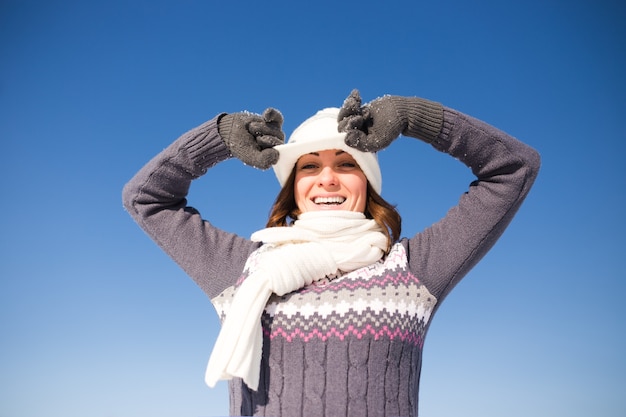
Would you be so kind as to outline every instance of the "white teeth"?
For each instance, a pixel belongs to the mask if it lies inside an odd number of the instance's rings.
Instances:
[[[346,199],[342,197],[337,196],[335,197],[317,197],[314,199],[314,203],[317,204],[342,204]]]

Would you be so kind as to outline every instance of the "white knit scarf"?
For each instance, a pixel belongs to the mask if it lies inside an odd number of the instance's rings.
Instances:
[[[239,377],[253,390],[258,390],[263,336],[260,317],[271,294],[283,295],[301,288],[338,271],[347,272],[375,263],[382,257],[387,246],[387,238],[375,221],[368,219],[361,213],[349,211],[317,211],[302,213],[292,226],[268,228],[255,232],[251,240],[272,244],[271,248],[261,254],[258,266],[243,282],[236,292],[233,301],[224,321],[211,355],[204,380],[210,387],[214,387],[218,380]]]

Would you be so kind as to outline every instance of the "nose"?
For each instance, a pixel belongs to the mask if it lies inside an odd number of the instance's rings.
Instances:
[[[324,187],[328,187],[337,186],[338,182],[337,176],[335,172],[332,168],[327,166],[322,169],[319,174],[318,178],[318,182],[319,186]]]

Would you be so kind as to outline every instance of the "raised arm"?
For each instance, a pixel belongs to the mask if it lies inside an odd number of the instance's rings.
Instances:
[[[442,131],[432,143],[433,147],[456,158],[471,169],[476,178],[461,197],[458,204],[449,211],[444,218],[410,240],[410,264],[431,290],[441,300],[491,248],[509,224],[533,185],[540,167],[540,156],[535,150],[501,131],[481,121],[448,108],[444,108],[444,121]]]
[[[443,219],[405,242],[408,250],[410,268],[438,299],[442,300],[460,280],[488,251],[505,230],[528,193],[539,171],[540,157],[535,150],[501,131],[481,121],[433,102],[414,97],[385,96],[361,107],[358,92],[353,92],[344,105],[344,123],[339,125],[348,131],[346,142],[353,146],[375,151],[388,146],[399,134],[420,139],[430,144],[437,150],[447,153],[468,166],[476,177],[455,207],[450,210]]]
[[[282,116],[274,110],[273,114],[264,113],[263,117],[247,113],[237,113],[218,116],[184,134],[142,168],[125,186],[123,192],[123,202],[126,209],[143,230],[175,261],[185,270],[212,299],[238,279],[248,256],[257,247],[257,243],[218,229],[202,218],[199,212],[188,205],[186,198],[191,182],[205,173],[209,168],[226,159],[236,156],[248,164],[261,168],[268,168],[277,158],[276,151],[270,148],[285,139],[281,130]]]

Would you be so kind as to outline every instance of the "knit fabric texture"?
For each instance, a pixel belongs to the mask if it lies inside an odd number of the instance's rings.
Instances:
[[[232,415],[303,416],[381,416],[385,415],[404,416],[417,414],[417,392],[423,342],[428,322],[437,300],[407,269],[407,259],[404,246],[396,244],[385,260],[338,277],[333,276],[283,296],[272,295],[262,317],[264,342],[262,370],[259,391],[253,391],[239,380],[230,381]],[[237,287],[230,287],[212,301],[224,320]],[[263,247],[249,258],[244,271],[243,280],[254,270]]]
[[[281,296],[297,290],[338,271],[348,272],[374,263],[383,257],[387,244],[387,238],[378,224],[373,219],[366,219],[362,212],[326,210],[301,213],[292,226],[267,228],[256,232],[251,236],[252,240],[271,244],[270,249],[263,252],[263,258],[238,289],[232,302],[233,307],[224,321],[209,361],[205,378],[208,385],[213,387],[218,379],[242,378],[247,385],[254,390],[258,389],[259,372],[262,355],[262,335],[261,316],[272,292]]]
[[[445,297],[491,248],[505,230],[530,190],[539,170],[540,158],[535,150],[492,126],[449,108],[443,108],[443,123],[437,137],[421,138],[435,149],[448,154],[470,168],[475,178],[452,208],[438,222],[394,245],[390,253],[381,261],[340,276],[333,276],[282,296],[271,296],[262,315],[263,349],[259,390],[251,391],[239,379],[229,382],[231,414],[284,417],[341,416],[346,417],[417,416],[422,349],[427,328]],[[232,156],[218,132],[215,118],[183,135],[144,166],[124,187],[123,200],[126,210],[155,242],[187,272],[212,301],[222,318],[227,314],[234,292],[253,269],[263,248],[260,243],[217,228],[186,202],[190,184],[215,164]],[[413,187],[413,180],[408,177],[404,189],[418,198],[429,198]],[[422,113],[428,109],[411,109]],[[434,112],[428,118],[436,119]]]

